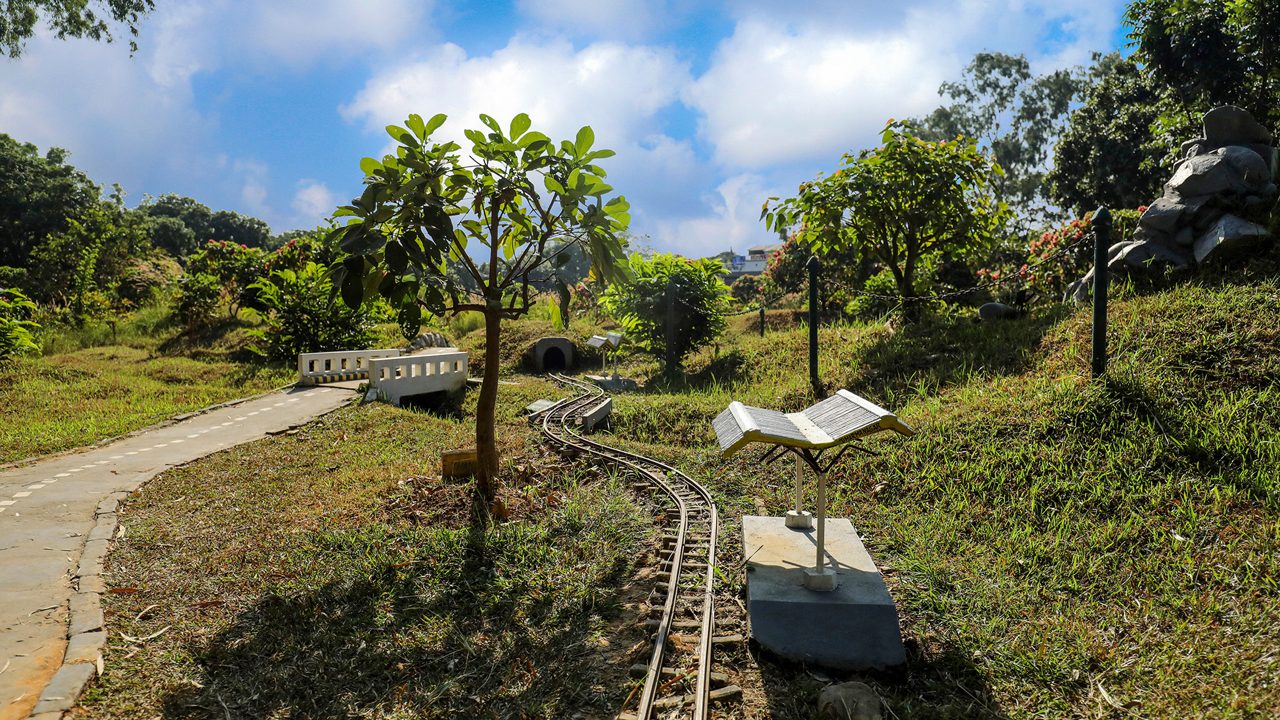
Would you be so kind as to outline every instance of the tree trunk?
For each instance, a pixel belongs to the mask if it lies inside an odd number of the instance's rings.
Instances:
[[[484,374],[477,406],[476,425],[477,472],[476,477],[477,489],[482,499],[486,511],[495,498],[498,479],[498,454],[496,446],[495,418],[500,358],[500,330],[501,314],[497,309],[490,307],[484,311],[485,319],[485,353]]]
[[[905,323],[916,323],[920,317],[920,301],[915,299],[914,280],[914,268],[906,267],[898,280],[899,293],[902,298],[902,312]]]

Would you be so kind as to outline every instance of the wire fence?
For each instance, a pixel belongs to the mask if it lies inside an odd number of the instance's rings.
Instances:
[[[996,277],[989,277],[971,286],[941,293],[905,296],[897,294],[876,293],[829,277],[821,278],[820,282],[830,287],[834,287],[854,295],[871,299],[895,302],[900,305],[908,302],[931,301],[949,301],[1010,284],[1016,281],[1024,285],[1029,275],[1033,274],[1035,270],[1055,262],[1086,245],[1091,245],[1094,240],[1091,234],[1087,233],[1080,238],[1070,243],[1065,244],[1032,264],[1027,264],[1016,272]],[[758,312],[772,305],[782,298],[793,293],[779,293],[773,297],[759,302],[749,308],[725,314],[726,318]],[[693,309],[691,305],[677,297],[676,301],[688,308]]]

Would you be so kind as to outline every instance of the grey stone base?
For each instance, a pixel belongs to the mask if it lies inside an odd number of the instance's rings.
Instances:
[[[748,560],[748,610],[752,637],[764,647],[785,658],[838,669],[852,670],[888,667],[905,663],[905,651],[901,638],[896,609],[881,576],[848,519],[827,519],[825,534],[828,567],[835,567],[839,587],[829,592],[813,591],[804,587],[805,570],[814,568],[816,560],[816,530],[787,528],[782,517],[745,516],[743,520],[744,553]]]

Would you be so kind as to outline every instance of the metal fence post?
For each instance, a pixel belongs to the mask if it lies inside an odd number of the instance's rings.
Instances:
[[[1092,373],[1095,378],[1105,374],[1107,362],[1106,330],[1107,326],[1107,303],[1109,272],[1107,268],[1112,219],[1107,207],[1101,206],[1094,214],[1091,222],[1094,235],[1094,265],[1092,351]]]
[[[765,307],[763,303],[762,303],[759,310],[759,333],[762,338],[765,333]]]
[[[821,396],[821,385],[818,368],[818,314],[819,304],[818,279],[820,264],[817,256],[811,256],[807,263],[809,274],[809,364],[810,380],[815,396]]]
[[[675,355],[676,329],[675,300],[676,300],[674,279],[669,279],[665,294],[666,314],[665,333],[665,362],[664,373],[669,377],[674,377],[675,368],[673,359]]]

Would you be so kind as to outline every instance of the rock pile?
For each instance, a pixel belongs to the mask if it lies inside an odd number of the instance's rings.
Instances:
[[[410,343],[408,351],[411,353],[428,348],[448,348],[453,346],[442,334],[434,332],[423,332]]]
[[[1182,144],[1183,157],[1160,197],[1144,211],[1132,239],[1110,246],[1108,268],[1113,275],[1146,276],[1185,272],[1200,264],[1248,252],[1271,240],[1266,227],[1258,223],[1276,200],[1277,188],[1273,175],[1279,165],[1271,134],[1246,111],[1234,106],[1221,106],[1210,111],[1203,116],[1203,136]],[[1093,270],[1068,288],[1067,296],[1081,302],[1088,300],[1093,278]]]

